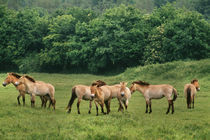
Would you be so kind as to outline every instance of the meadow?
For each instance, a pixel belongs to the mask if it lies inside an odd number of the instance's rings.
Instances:
[[[96,139],[100,140],[111,139],[115,140],[120,139],[161,139],[159,140],[168,139],[210,139],[210,58],[198,61],[178,61],[169,63],[148,65],[143,67],[128,68],[125,72],[115,75],[70,74],[28,73],[35,79],[51,83],[55,86],[56,110],[41,108],[41,103],[39,97],[36,97],[35,109],[30,107],[30,96],[26,94],[26,106],[17,106],[17,100],[18,92],[13,85],[9,85],[6,87],[0,86],[0,139],[75,139]],[[124,81],[128,82],[128,87],[134,80],[143,80],[148,82],[151,84],[172,84],[177,90],[179,95],[175,103],[175,113],[166,115],[165,113],[168,106],[168,101],[164,98],[160,100],[152,100],[152,114],[145,114],[145,101],[141,93],[137,92],[133,93],[129,103],[128,110],[123,112],[117,112],[118,106],[118,101],[114,98],[111,103],[111,111],[109,115],[102,115],[96,116],[95,104],[93,105],[91,114],[88,114],[89,102],[83,100],[80,105],[80,115],[77,114],[76,103],[77,101],[74,102],[71,114],[66,114],[66,107],[71,96],[71,89],[74,85],[79,84],[90,85],[94,80],[103,80],[108,84],[115,84]],[[195,78],[199,80],[201,90],[197,94],[195,100],[195,109],[187,109],[186,101],[183,95],[183,90],[184,84],[188,83]],[[0,81],[3,81],[7,75],[6,73],[0,73]]]

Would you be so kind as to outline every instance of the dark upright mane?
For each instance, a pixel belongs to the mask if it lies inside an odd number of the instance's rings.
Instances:
[[[92,83],[92,87],[93,86],[97,85],[97,87],[100,87],[107,84],[103,81],[99,80],[97,80],[97,81]]]
[[[17,74],[12,72],[13,73],[8,73],[11,75],[12,75],[18,79],[21,77],[21,76]]]
[[[145,86],[151,85],[149,83],[142,81],[135,81],[131,84],[137,84]]]
[[[191,82],[192,85],[194,82],[198,82],[198,80],[197,79],[193,79]]]
[[[27,75],[25,77],[32,82],[36,83],[35,82],[35,80],[31,77]]]

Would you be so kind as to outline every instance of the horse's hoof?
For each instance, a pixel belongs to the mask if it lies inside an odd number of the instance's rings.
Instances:
[[[174,112],[170,113],[173,114],[174,114]]]
[[[151,114],[153,112],[151,111],[148,113]]]
[[[144,112],[147,113],[148,113],[148,111]]]
[[[167,110],[166,114],[170,113],[168,112]]]
[[[90,110],[88,113],[89,114],[91,114]]]

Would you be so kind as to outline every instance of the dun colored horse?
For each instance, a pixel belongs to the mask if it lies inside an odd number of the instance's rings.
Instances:
[[[172,86],[167,84],[159,85],[151,85],[148,83],[141,81],[136,81],[134,82],[133,82],[130,88],[131,93],[132,93],[137,90],[141,92],[143,95],[146,101],[146,112],[144,113],[148,113],[148,106],[150,107],[150,111],[149,113],[153,112],[152,111],[151,103],[151,99],[160,99],[164,97],[166,97],[168,101],[169,106],[168,107],[166,114],[168,114],[170,110],[170,107],[172,107],[172,115],[174,112],[174,103],[172,103],[176,100],[177,96],[177,92],[176,89]],[[172,97],[173,93],[174,95],[173,100]]]
[[[191,107],[191,102],[192,104],[192,108],[194,108],[194,100],[196,93],[196,92],[200,90],[199,84],[197,79],[195,79],[191,81],[191,84],[186,84],[184,87],[184,92],[187,102],[187,108],[190,109]]]
[[[26,88],[24,84],[21,84],[16,86],[15,84],[21,76],[15,73],[7,73],[7,77],[6,78],[2,84],[4,86],[6,86],[11,83],[14,85],[19,92],[19,94],[17,98],[18,104],[19,106],[20,104],[20,97],[22,96],[23,105],[25,105],[25,95],[27,92],[26,93]],[[45,106],[46,106],[47,98],[46,98],[42,96],[40,96],[40,98],[42,102],[42,107]]]
[[[120,82],[121,87],[120,90],[120,95],[119,93],[118,98],[120,105],[118,111],[121,111],[119,110],[123,111],[124,110],[123,105],[123,103],[126,110],[127,110],[128,105],[129,101],[129,100],[131,97],[131,93],[129,88],[125,86],[128,84],[124,82]]]
[[[35,95],[38,96],[44,96],[49,97],[50,101],[49,108],[52,103],[54,109],[55,111],[55,105],[56,101],[54,97],[54,93],[55,91],[54,86],[50,85],[52,84],[46,83],[41,81],[37,82],[32,78],[26,75],[27,76],[24,76],[20,77],[18,81],[15,82],[16,87],[17,86],[22,84],[25,85],[26,89],[26,92],[30,94],[31,98],[31,106],[34,107],[35,103]]]
[[[77,107],[78,114],[80,114],[80,110],[79,107],[82,100],[83,98],[83,100],[87,100],[91,101],[89,103],[89,113],[88,111],[89,115],[91,113],[92,101],[93,100],[91,96],[90,86],[82,85],[75,85],[72,89],[72,94],[67,107],[68,111],[69,114],[71,111],[72,104],[73,104],[75,99],[78,98]]]
[[[90,114],[91,113],[92,103],[93,98],[91,94],[90,87],[91,86],[81,85],[75,85],[72,89],[72,94],[67,107],[68,111],[66,112],[69,113],[71,112],[72,104],[73,104],[75,99],[78,98],[77,107],[78,114],[80,114],[80,110],[79,107],[82,100],[83,98],[83,100],[87,100],[91,101],[89,103],[89,109],[88,113]],[[104,81],[97,80],[99,81],[96,81],[98,85],[99,84],[107,84],[102,82]]]

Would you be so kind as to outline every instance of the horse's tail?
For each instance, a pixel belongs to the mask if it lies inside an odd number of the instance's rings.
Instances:
[[[187,104],[189,105],[191,101],[191,88],[189,86],[187,89]]]
[[[173,101],[175,101],[178,95],[177,91],[174,87],[173,89],[173,95],[174,93]]]
[[[76,95],[76,87],[73,87],[72,90],[72,95],[70,99],[67,107],[65,108],[68,109],[69,109],[71,105],[72,105],[74,101],[77,96]]]

